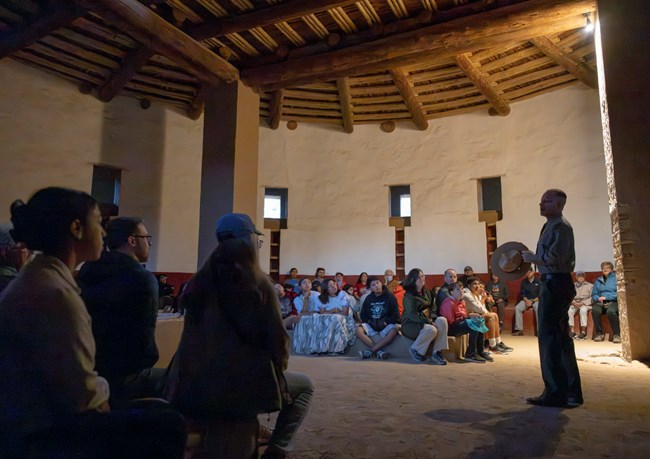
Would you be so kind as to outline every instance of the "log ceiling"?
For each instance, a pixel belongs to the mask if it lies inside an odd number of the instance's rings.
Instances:
[[[344,132],[353,132],[355,125],[372,123],[426,130],[430,119],[479,110],[504,117],[517,108],[515,102],[574,84],[595,88],[597,84],[593,36],[585,30],[587,13],[595,21],[596,0],[0,0],[0,58],[11,58],[72,81],[82,90],[107,103],[119,94],[169,105],[196,120],[202,113],[206,87],[239,80],[261,93],[260,114],[274,130],[284,121],[338,124]]]

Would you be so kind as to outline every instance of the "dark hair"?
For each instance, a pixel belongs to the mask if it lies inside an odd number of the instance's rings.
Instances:
[[[301,290],[301,287],[304,280],[308,280],[311,284],[311,279],[308,278],[308,277],[304,277],[300,279],[298,283],[298,289]]]
[[[318,271],[323,270],[321,271],[325,272],[325,268],[321,267],[317,267],[315,274],[316,277],[318,275]]]
[[[312,281],[311,280],[312,287],[311,291],[318,291],[319,288],[321,288],[321,282],[316,280]]]
[[[469,288],[469,285],[476,281],[479,281],[477,282],[481,283],[481,281],[478,277],[474,276],[469,276],[466,281],[466,284]]]
[[[292,292],[294,291],[294,287],[293,284],[287,282],[283,284],[279,284],[286,290],[290,290]]]
[[[342,288],[341,290],[347,293],[350,288],[354,289],[354,286],[350,284],[345,284]]]
[[[331,278],[325,278],[321,285],[321,292],[319,296],[319,299],[323,304],[327,304],[329,300],[328,288],[330,283],[332,283],[336,284],[335,280]]]
[[[97,204],[96,199],[84,192],[70,189],[55,187],[49,187],[37,191],[26,204],[18,200],[11,205],[12,222],[14,229],[10,231],[13,238],[16,242],[24,242],[30,250],[42,251],[46,254],[54,254],[62,250],[71,241],[72,235],[69,227],[73,221],[79,220],[82,226],[86,225],[89,213]]]
[[[112,250],[118,248],[127,243],[129,237],[137,232],[137,226],[143,223],[142,219],[134,217],[120,217],[110,221],[107,226],[106,232],[105,243],[108,248]]]
[[[368,277],[368,274],[365,272],[361,272],[357,280],[357,284],[362,283],[362,277],[365,273],[366,277]],[[367,285],[367,283],[366,284],[363,285]],[[366,281],[367,282],[367,278]]]
[[[414,268],[410,270],[405,279],[402,283],[402,287],[405,289],[406,293],[416,294],[417,292],[416,285],[415,285],[420,275],[421,269],[417,268]]]
[[[295,270],[297,274],[298,270],[298,269],[294,267],[293,267],[289,270],[289,274],[290,273]]]
[[[336,272],[335,276],[338,276],[340,274],[342,276],[343,276],[345,275],[341,272]]]
[[[221,311],[224,315],[241,313],[239,306],[260,307],[266,302],[266,293],[274,291],[269,279],[259,268],[257,247],[253,240],[253,234],[246,237],[233,238],[220,241],[208,259],[197,273],[193,276],[183,294],[181,302],[186,308],[188,321],[201,322],[206,306],[213,304],[209,297],[216,298]]]
[[[453,283],[448,286],[448,291],[451,295],[451,292],[455,289],[460,289],[461,293],[463,292],[464,286],[462,282],[458,281]]]

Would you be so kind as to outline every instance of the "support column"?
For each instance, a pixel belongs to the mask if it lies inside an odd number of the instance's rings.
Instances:
[[[650,297],[650,283],[647,276],[647,266],[650,259],[650,239],[647,235],[650,218],[650,201],[647,196],[647,180],[650,175],[650,137],[647,130],[650,125],[650,94],[647,77],[650,72],[650,42],[647,38],[647,32],[650,28],[650,16],[647,12],[647,2],[643,0],[598,0],[598,13],[603,58],[599,60],[599,81],[608,185],[619,293],[619,306],[623,343],[623,354],[626,360],[650,360],[650,309],[647,302]],[[596,30],[596,48],[599,49],[599,34]]]
[[[216,245],[215,227],[217,218],[227,212],[239,212],[248,214],[255,223],[257,219],[258,146],[259,140],[259,96],[239,82],[223,84],[206,91],[204,119],[204,133],[202,167],[198,257],[198,268],[202,265]]]

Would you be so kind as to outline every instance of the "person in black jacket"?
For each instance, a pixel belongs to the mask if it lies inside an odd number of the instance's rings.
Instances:
[[[398,333],[397,324],[400,319],[399,310],[396,298],[381,282],[379,278],[370,275],[367,285],[370,286],[371,292],[366,298],[361,308],[360,317],[362,323],[358,325],[356,332],[357,337],[370,348],[359,352],[361,359],[368,359],[375,355],[380,359],[384,360],[389,357],[389,353],[383,349],[394,340]],[[381,339],[375,343],[370,337],[379,335]]]
[[[159,293],[158,282],[154,275],[141,265],[148,260],[151,237],[142,221],[137,218],[121,217],[111,221],[108,225],[105,243],[108,249],[98,261],[85,263],[82,267],[77,278],[82,297],[92,318],[92,328],[96,343],[96,370],[108,380],[111,388],[111,405],[119,405],[136,398],[161,396],[164,386],[165,369],[152,368],[159,358],[155,337]]]

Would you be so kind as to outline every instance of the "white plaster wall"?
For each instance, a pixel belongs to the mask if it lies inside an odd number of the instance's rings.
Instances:
[[[285,272],[295,265],[301,273],[313,273],[316,266],[324,266],[329,274],[339,270],[349,275],[364,271],[379,273],[394,265],[394,232],[388,225],[388,185],[411,184],[412,226],[406,231],[406,269],[418,267],[429,273],[440,273],[449,266],[459,269],[469,263],[478,272],[487,272],[484,223],[478,222],[478,203],[476,178],[502,176],[503,220],[498,223],[498,241],[519,240],[533,248],[544,220],[538,213],[539,198],[546,188],[563,188],[570,196],[564,213],[574,227],[577,239],[577,267],[592,271],[598,270],[600,261],[613,257],[597,92],[579,87],[572,87],[515,104],[509,117],[490,117],[484,112],[430,121],[429,129],[422,133],[402,124],[391,134],[382,133],[377,125],[357,126],[351,135],[325,127],[302,124],[294,131],[289,131],[284,124],[278,130],[262,129],[260,133],[260,201],[266,187],[287,187],[289,191],[288,229],[282,232],[281,271]],[[268,256],[265,251],[262,255],[264,267]]]
[[[47,186],[64,186],[91,192],[93,164],[99,163],[123,168],[120,215],[133,215],[142,217],[154,239],[148,268],[155,271],[179,271],[191,272],[195,270],[198,241],[198,211],[200,164],[202,141],[202,121],[194,121],[154,104],[150,110],[141,110],[136,99],[118,97],[107,105],[90,96],[80,94],[74,85],[60,78],[6,59],[0,62],[0,155],[2,167],[0,171],[0,222],[9,220],[8,206],[16,198],[27,199],[34,191]]]

